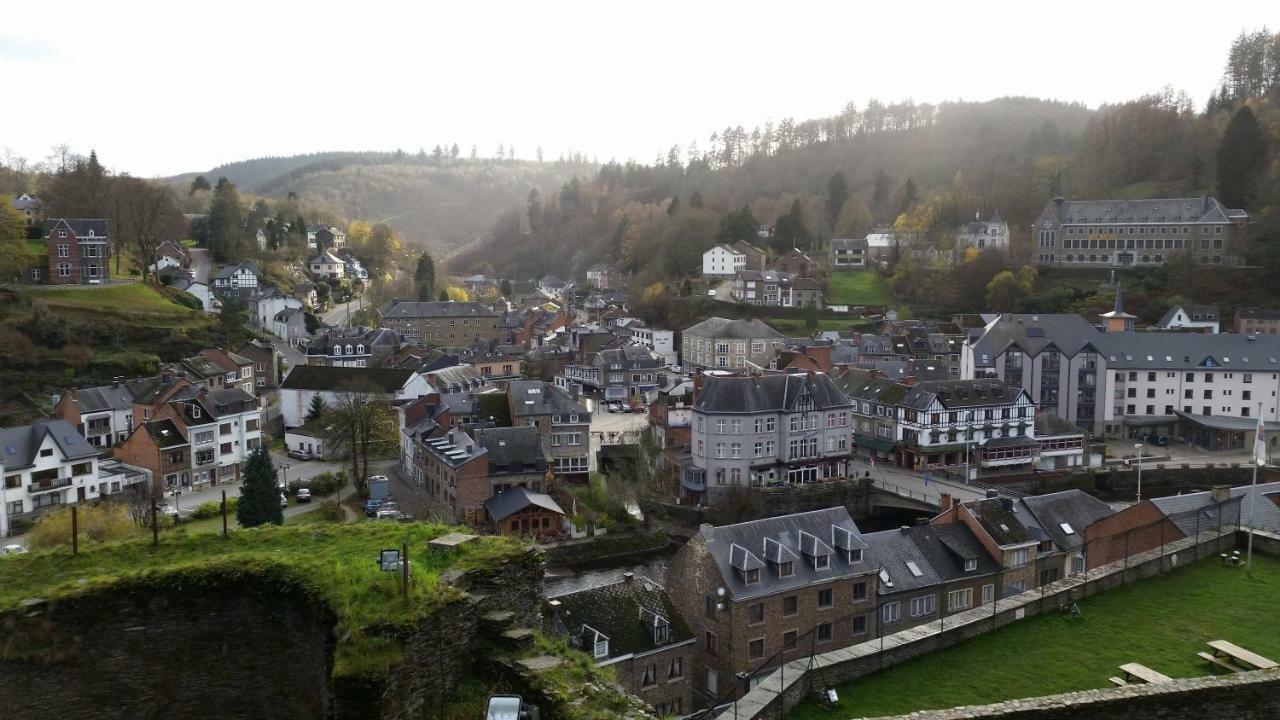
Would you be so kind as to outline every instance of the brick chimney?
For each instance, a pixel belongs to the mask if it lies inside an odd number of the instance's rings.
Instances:
[[[949,493],[941,493],[939,499],[939,512],[947,512],[952,506],[953,502],[952,497]]]

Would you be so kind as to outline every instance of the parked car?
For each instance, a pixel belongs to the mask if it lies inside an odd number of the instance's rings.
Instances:
[[[310,502],[312,498],[311,491],[307,488],[299,488],[295,495],[297,502],[302,503]]]
[[[21,554],[27,552],[24,546],[20,544],[14,543],[12,544],[7,544],[0,548],[0,555],[6,555]]]
[[[309,451],[303,450],[289,450],[287,454],[290,458],[302,461],[309,461],[313,459],[313,455]]]
[[[177,517],[179,513],[172,505],[166,503],[158,506],[157,510],[159,514],[171,517]]]
[[[406,521],[412,518],[395,507],[389,508],[384,506],[377,511],[374,519],[378,521]]]
[[[1163,447],[1167,447],[1169,443],[1168,437],[1164,435],[1160,435],[1152,434],[1148,439],[1149,443],[1154,446]]]
[[[371,518],[375,517],[377,511],[384,501],[380,499],[368,499],[364,505],[364,511],[367,517]]]
[[[288,506],[287,495],[281,492],[280,497],[281,508],[285,508]]]

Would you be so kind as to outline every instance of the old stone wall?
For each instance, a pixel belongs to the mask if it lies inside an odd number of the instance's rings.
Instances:
[[[1128,687],[1086,691],[958,709],[919,712],[880,720],[1088,720],[1120,718],[1127,720],[1202,720],[1206,718],[1229,718],[1233,720],[1273,720],[1280,715],[1280,671],[1271,670],[1201,678],[1181,679],[1168,683],[1133,685]]]
[[[0,718],[7,720],[133,720],[139,718],[184,718],[217,720],[233,717],[317,719],[333,717],[335,705],[330,686],[333,653],[332,618],[326,609],[304,597],[267,591],[255,585],[236,584],[188,593],[129,591],[90,594],[53,603],[32,603],[25,609],[0,616]]]
[[[1060,612],[1078,600],[1136,580],[1154,576],[1214,555],[1236,546],[1237,536],[1234,529],[1220,535],[1182,540],[1082,574],[1068,577],[1040,588],[878,639],[815,656],[811,667],[808,659],[789,662],[763,680],[731,709],[740,718],[780,718],[814,690],[810,678],[818,672],[825,684],[839,684],[905,661],[958,643],[1027,617],[1046,612]]]

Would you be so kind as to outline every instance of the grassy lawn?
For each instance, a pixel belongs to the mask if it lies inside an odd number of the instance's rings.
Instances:
[[[1119,673],[1118,665],[1134,661],[1174,678],[1212,675],[1215,668],[1196,656],[1208,640],[1227,639],[1270,659],[1280,658],[1280,632],[1276,632],[1276,617],[1280,615],[1280,559],[1255,554],[1253,579],[1241,569],[1224,567],[1212,558],[1166,575],[1118,588],[1079,603],[1084,617],[1073,621],[1068,615],[1053,613],[1014,623],[999,630],[838,687],[840,707],[833,713],[807,701],[788,716],[789,720],[808,720],[905,714],[919,710],[981,704],[1081,690],[1111,687],[1108,678]]]
[[[873,325],[855,317],[829,318],[818,319],[818,330],[833,331],[869,330]],[[786,335],[795,337],[811,335],[804,320],[800,318],[769,318],[764,320],[769,325]]]
[[[107,312],[129,314],[145,314],[151,317],[175,320],[203,317],[201,313],[172,302],[153,286],[141,283],[132,283],[117,285],[85,286],[35,286],[24,289],[34,298],[42,301],[51,308],[84,312]]]
[[[857,272],[837,272],[831,274],[826,299],[827,304],[874,305],[890,305],[893,300],[886,280],[876,272],[869,270]]]
[[[483,567],[522,551],[522,544],[513,538],[486,537],[462,547],[454,554],[427,553],[425,543],[456,528],[426,523],[364,523],[348,525],[309,524],[292,527],[268,527],[234,531],[226,540],[215,534],[181,532],[164,534],[158,547],[151,547],[150,538],[85,547],[73,558],[63,549],[0,557],[0,610],[14,607],[24,598],[38,597],[53,600],[86,592],[149,592],[219,586],[255,576],[268,587],[300,590],[325,602],[337,616],[335,676],[378,676],[401,655],[396,634],[416,628],[418,620],[457,591],[439,584],[440,572],[453,567]],[[414,562],[408,603],[402,600],[394,578],[376,567],[380,549],[397,547],[407,541]]]

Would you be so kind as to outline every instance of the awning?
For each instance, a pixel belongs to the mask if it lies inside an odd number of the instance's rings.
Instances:
[[[1007,437],[990,439],[984,442],[981,447],[985,449],[996,448],[1025,447],[1034,447],[1040,445],[1036,439],[1023,436],[1016,436],[1014,437]]]
[[[857,446],[885,452],[891,452],[895,445],[895,441],[891,440],[869,436],[855,434],[854,441]]]

